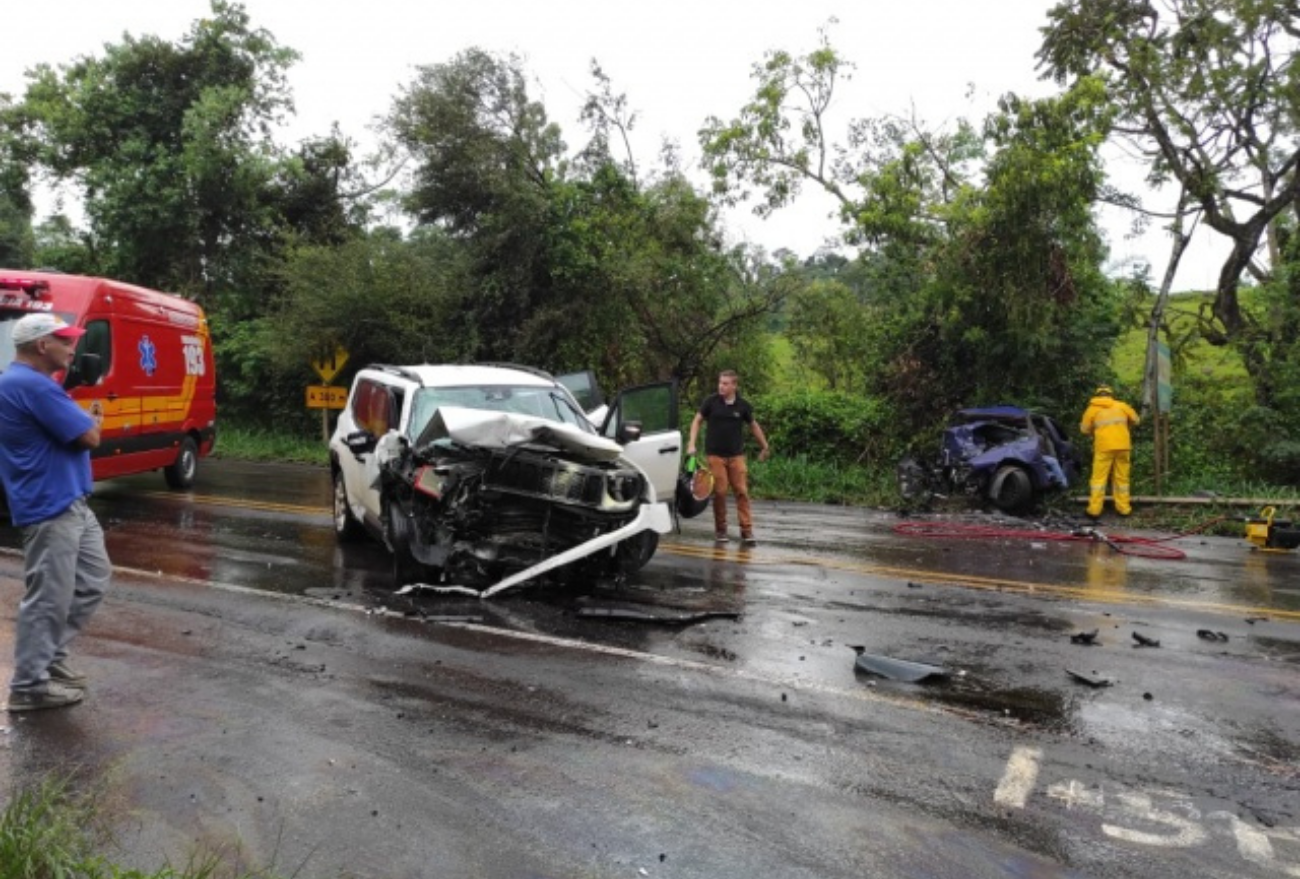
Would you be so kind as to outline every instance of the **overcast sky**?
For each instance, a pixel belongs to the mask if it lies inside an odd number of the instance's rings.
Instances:
[[[454,3],[441,0],[244,0],[253,23],[303,55],[289,75],[298,114],[283,136],[286,143],[325,133],[336,120],[346,134],[365,144],[371,119],[387,110],[399,87],[411,81],[417,66],[446,62],[468,47],[519,54],[537,83],[534,91],[574,148],[586,140],[577,113],[590,86],[589,63],[594,57],[639,115],[634,146],[640,166],[655,163],[662,139],[677,141],[689,168],[699,162],[697,132],[709,115],[731,118],[753,91],[750,68],[774,47],[802,54],[816,46],[817,29],[834,17],[830,41],[857,66],[852,82],[840,90],[835,109],[839,133],[850,118],[912,114],[934,126],[963,117],[981,120],[1003,92],[1039,97],[1056,89],[1036,77],[1034,64],[1050,0],[752,0],[746,3],[717,0],[462,0]],[[0,90],[19,98],[25,89],[24,72],[39,63],[64,64],[81,55],[101,55],[104,44],[150,33],[177,43],[210,8],[206,0],[10,0],[4,14],[6,45],[0,53]],[[764,222],[743,209],[725,215],[731,238],[808,255],[837,230],[828,197],[808,193],[798,205]],[[1125,222],[1107,217],[1106,228],[1114,260],[1143,255],[1153,263],[1157,280],[1165,265],[1166,244],[1156,232],[1136,241],[1124,239]],[[1175,289],[1213,287],[1216,249],[1201,242],[1180,274]]]

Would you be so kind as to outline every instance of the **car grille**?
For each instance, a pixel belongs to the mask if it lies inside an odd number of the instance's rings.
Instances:
[[[634,475],[624,471],[608,472],[552,459],[544,459],[529,455],[495,455],[484,476],[486,487],[559,502],[600,508],[608,505],[606,486],[607,477],[625,480]],[[640,495],[638,482],[634,498]]]

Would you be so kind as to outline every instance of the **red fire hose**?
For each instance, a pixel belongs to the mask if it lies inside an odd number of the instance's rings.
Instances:
[[[977,524],[913,521],[900,523],[893,528],[894,533],[906,536],[955,539],[1024,539],[1042,541],[1080,541],[1103,542],[1121,554],[1139,557],[1168,560],[1183,560],[1187,555],[1181,550],[1164,545],[1170,541],[1198,533],[1228,517],[1217,517],[1189,531],[1162,538],[1108,535],[1090,527],[1070,532],[1056,532],[1009,528]]]

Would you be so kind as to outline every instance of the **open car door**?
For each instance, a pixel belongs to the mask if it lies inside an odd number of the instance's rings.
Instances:
[[[641,438],[623,444],[625,456],[639,466],[648,476],[660,500],[672,503],[677,479],[681,466],[682,440],[678,417],[678,397],[676,383],[666,382],[635,387],[621,391],[610,404],[601,427],[601,435],[616,440],[622,433],[622,427],[631,422],[640,422]]]

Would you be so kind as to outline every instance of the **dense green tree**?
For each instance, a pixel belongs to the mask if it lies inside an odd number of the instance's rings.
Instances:
[[[714,210],[673,166],[665,167],[644,186],[636,177],[633,158],[614,159],[610,150],[632,123],[624,96],[616,95],[597,65],[593,67],[598,87],[584,115],[592,129],[591,142],[571,161],[558,127],[548,121],[544,108],[530,98],[521,62],[470,49],[446,64],[424,67],[397,99],[387,124],[395,139],[414,158],[413,181],[405,203],[419,223],[440,229],[465,248],[469,286],[462,311],[454,318],[458,335],[478,359],[514,359],[561,371],[594,367],[607,386],[672,376],[689,382],[711,358],[761,322],[781,286],[756,284],[743,255],[722,251]]]
[[[419,68],[416,79],[401,91],[388,118],[389,131],[414,160],[413,180],[405,203],[419,223],[440,226],[468,249],[475,278],[475,294],[460,321],[460,331],[483,357],[490,359],[511,358],[520,338],[520,322],[546,300],[551,286],[544,257],[553,183],[564,148],[558,128],[549,122],[543,106],[529,98],[524,73],[518,58],[501,59],[474,48],[458,55],[451,62]]]
[[[27,267],[32,259],[33,242],[32,227],[33,208],[29,188],[29,161],[25,154],[19,121],[20,117],[8,95],[0,93],[0,266]]]
[[[471,353],[457,332],[455,316],[463,307],[466,287],[463,249],[437,229],[423,229],[408,237],[393,228],[379,228],[335,244],[301,243],[288,248],[275,270],[275,297],[262,315],[227,324],[216,339],[223,365],[222,382],[231,400],[226,413],[268,425],[294,420],[307,426],[314,419],[302,409],[303,386],[319,382],[309,366],[312,359],[334,351],[340,345],[350,354],[347,368],[334,384],[346,386],[353,371],[370,363],[454,362],[469,359]]]
[[[830,291],[815,288],[798,303],[798,337],[804,352],[856,358],[842,371],[862,374],[867,392],[889,398],[916,428],[932,422],[953,406],[995,400],[1074,405],[1078,387],[1103,367],[1113,338],[1115,305],[1099,269],[1104,253],[1089,213],[1103,179],[1097,155],[1109,121],[1101,87],[1089,80],[1057,99],[1029,103],[1009,95],[982,131],[962,121],[949,132],[933,131],[915,119],[853,120],[840,142],[829,131],[835,87],[852,69],[822,33],[819,46],[805,57],[774,51],[754,69],[757,96],[729,123],[712,118],[700,134],[718,192],[735,202],[757,189],[760,214],[784,207],[805,183],[818,186],[838,200],[845,244],[859,248],[859,266],[868,284],[856,298],[835,290],[833,304],[817,301]],[[829,309],[855,306],[860,314],[829,317]],[[1044,371],[1042,362],[1060,363],[1067,368]],[[818,324],[828,335],[814,339]]]
[[[1202,222],[1231,246],[1219,273],[1212,310],[1203,325],[1204,337],[1216,344],[1233,344],[1242,354],[1262,405],[1269,406],[1280,389],[1269,363],[1280,326],[1264,323],[1241,306],[1237,292],[1247,272],[1263,282],[1281,262],[1276,232],[1280,218],[1300,216],[1300,8],[1294,0],[1168,0],[1156,5],[1144,0],[1065,0],[1052,7],[1039,56],[1048,74],[1067,84],[1100,72],[1117,113],[1115,132],[1148,161],[1148,181],[1156,186],[1173,181]],[[1267,260],[1260,259],[1261,246],[1267,246]]]
[[[99,252],[92,235],[76,228],[67,215],[57,214],[42,221],[36,228],[34,234],[35,239],[33,265],[40,267],[47,267],[70,273],[97,276],[106,274],[99,259]]]
[[[254,243],[275,220],[263,196],[277,169],[277,151],[271,140],[272,126],[293,109],[284,74],[297,54],[279,46],[270,34],[253,26],[241,5],[214,0],[211,16],[198,21],[178,45],[158,38],[125,36],[120,43],[107,45],[101,57],[82,57],[57,69],[44,64],[29,73],[30,82],[22,106],[36,161],[59,179],[76,182],[107,273],[151,286],[183,292],[201,299],[246,284],[257,263]]]

